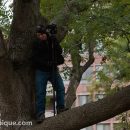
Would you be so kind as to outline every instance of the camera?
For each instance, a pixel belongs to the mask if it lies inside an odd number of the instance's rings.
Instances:
[[[50,24],[46,27],[46,31],[49,35],[53,35],[57,33],[57,25],[55,24]]]
[[[36,32],[39,33],[43,33],[41,34],[46,33],[46,27],[43,25],[38,25],[36,28]]]
[[[55,24],[50,24],[45,27],[44,25],[39,25],[37,26],[36,31],[38,33],[46,33],[50,36],[55,35],[57,32],[57,25]]]

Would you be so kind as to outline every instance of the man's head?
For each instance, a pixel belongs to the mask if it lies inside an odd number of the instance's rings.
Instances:
[[[47,34],[45,33],[37,33],[37,36],[40,40],[45,41],[47,40]]]
[[[36,30],[37,36],[39,39],[44,41],[47,40],[47,35],[45,26],[41,25],[40,25],[36,27],[38,28]]]

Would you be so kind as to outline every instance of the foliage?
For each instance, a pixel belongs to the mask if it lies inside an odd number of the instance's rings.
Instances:
[[[91,21],[91,23],[95,23],[97,25],[95,26],[94,27],[94,35],[96,38],[97,43],[96,46],[96,52],[103,56],[107,57],[107,61],[103,64],[103,70],[99,72],[98,76],[99,74],[101,84],[103,84],[106,89],[110,90],[111,87],[119,87],[123,85],[128,82],[129,82],[130,76],[129,58],[129,52],[130,54],[129,47],[129,41],[130,35],[129,28],[130,28],[129,24],[129,20],[130,14],[128,13],[130,9],[130,6],[129,1],[125,1],[119,0],[110,3],[108,4],[104,4],[107,6],[101,6],[103,3],[99,6],[96,6],[96,8],[92,9],[97,11],[93,12],[94,21]]]
[[[0,27],[4,33],[4,36],[7,37],[8,37],[9,32],[12,19],[12,10],[11,6],[7,7],[7,2],[9,1],[1,1],[0,4]]]
[[[115,123],[114,130],[118,130],[121,129],[126,130],[130,129],[130,125],[129,116],[129,112],[125,112],[116,117],[116,118],[119,122],[120,123],[116,124]]]
[[[53,0],[42,0],[41,3],[41,11],[42,15],[46,17],[49,21],[57,15],[61,8],[62,9],[63,8],[65,0],[59,0],[61,1]]]
[[[71,19],[68,25],[69,26],[69,30],[62,44],[64,48],[65,54],[70,53],[74,54],[74,60],[77,60],[77,55],[80,54],[84,54],[86,55],[85,59],[80,55],[84,62],[88,59],[88,57],[85,52],[89,51],[88,50],[88,44],[92,42],[96,43],[95,46],[95,52],[107,57],[108,62],[105,64],[103,64],[104,68],[103,71],[100,71],[99,74],[101,82],[110,88],[112,84],[116,82],[119,86],[119,80],[126,82],[127,81],[128,83],[130,76],[130,70],[129,63],[130,53],[129,55],[130,49],[130,30],[130,1],[128,0],[119,0],[115,1],[111,0],[101,0],[91,4],[90,2],[88,10],[82,12],[77,14],[71,12],[70,8]],[[43,15],[44,15],[50,20],[56,15],[57,15],[59,11],[63,6],[67,2],[63,0],[57,2],[54,0],[49,1],[43,0],[45,1],[41,1],[41,11]]]

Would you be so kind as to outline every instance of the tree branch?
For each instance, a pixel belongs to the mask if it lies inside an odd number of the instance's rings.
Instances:
[[[83,67],[81,66],[80,65],[81,58],[79,54],[77,55],[78,54],[74,54],[74,57],[77,59],[73,59],[73,67],[72,74],[68,88],[66,96],[66,105],[68,108],[72,108],[70,107],[72,106],[74,101],[75,101],[76,97],[76,91],[79,85],[80,81],[82,77],[82,75],[91,65],[94,61],[94,55],[93,57],[94,51],[94,43],[92,42],[90,43],[89,44],[89,59]]]
[[[89,51],[89,59],[86,63],[82,68],[82,72],[85,72],[91,65],[94,61],[94,43],[92,42],[89,43],[89,49],[88,47]]]
[[[130,86],[128,86],[124,88],[116,93],[112,95],[107,96],[107,97],[96,102],[89,103],[79,107],[74,108],[54,117],[46,119],[41,125],[36,125],[29,129],[26,130],[37,130],[41,129],[46,130],[72,130],[84,128],[100,122],[111,118],[121,113],[130,109]]]
[[[76,91],[78,87],[82,76],[80,62],[81,64],[81,57],[79,53],[80,46],[76,46],[73,50],[72,48],[70,52],[71,52],[72,65],[73,67],[71,72],[71,76],[69,84],[66,95],[66,106],[67,108],[71,108],[72,105],[76,98]],[[78,44],[81,42],[81,38],[80,40],[77,40],[73,43]]]

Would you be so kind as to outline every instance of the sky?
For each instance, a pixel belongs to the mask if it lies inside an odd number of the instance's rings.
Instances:
[[[8,9],[8,6],[14,1],[12,0],[2,0],[7,3],[5,4]]]

